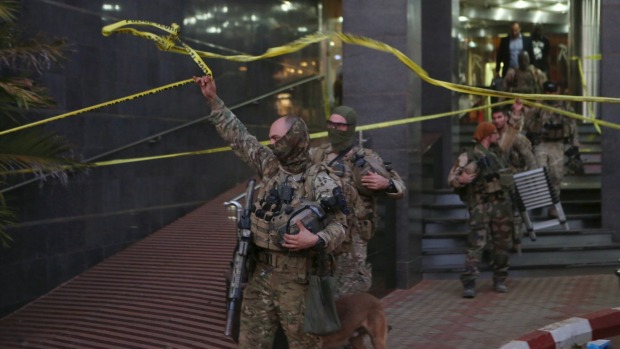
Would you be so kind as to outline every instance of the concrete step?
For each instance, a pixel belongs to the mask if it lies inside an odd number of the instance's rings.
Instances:
[[[613,274],[617,267],[617,262],[591,263],[576,265],[568,265],[550,266],[546,265],[527,267],[511,267],[509,270],[509,278],[534,277],[572,276],[576,275]],[[464,270],[462,263],[451,267],[435,268],[423,268],[422,278],[426,280],[454,280],[458,282],[460,275]],[[485,264],[480,266],[480,279],[492,279],[492,272],[489,266]]]
[[[445,232],[460,232],[467,231],[467,216],[461,217],[429,217],[423,218],[424,234],[431,234]],[[568,224],[571,229],[581,229],[598,228],[601,224],[601,215],[599,211],[594,213],[567,213],[566,216]],[[538,215],[529,215],[533,222],[537,222],[546,220],[546,216]]]
[[[510,256],[510,263],[511,269],[528,268],[553,268],[575,266],[579,266],[591,264],[616,264],[620,255],[620,244],[616,243],[612,243],[605,246],[523,246],[521,256],[515,253]],[[423,253],[422,263],[423,269],[452,269],[460,264],[461,269],[465,256],[465,250],[461,249],[445,249],[438,248],[434,249],[426,249]]]
[[[547,247],[562,246],[566,247],[589,246],[605,246],[613,243],[612,238],[613,231],[606,229],[562,230],[549,230],[542,230],[537,232],[537,238],[534,242],[526,235],[523,239],[521,244],[523,248],[536,247]],[[422,239],[422,249],[466,249],[468,232],[445,232],[447,233],[425,234]]]

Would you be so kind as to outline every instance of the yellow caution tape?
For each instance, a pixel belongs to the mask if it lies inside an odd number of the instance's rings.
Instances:
[[[174,23],[170,26],[163,25],[147,21],[139,20],[124,20],[102,27],[102,34],[105,36],[109,36],[116,33],[129,34],[155,41],[159,49],[166,51],[172,48],[176,48],[175,41],[180,42],[183,48],[182,51],[190,56],[197,64],[205,74],[212,77],[213,76],[212,72],[195,50],[181,41],[178,36],[180,29],[179,25]],[[163,37],[147,32],[138,31],[132,28],[124,28],[129,25],[154,27],[168,33],[168,37]]]
[[[594,123],[598,125],[604,126],[620,130],[620,124],[605,121],[596,119],[592,119],[588,117],[585,117],[579,114],[549,106],[544,104],[523,100],[523,104],[524,104],[538,108],[545,109],[552,111],[555,113],[561,114],[569,117],[577,119]]]
[[[431,84],[443,87],[453,91],[470,94],[506,98],[517,98],[535,100],[557,100],[585,102],[620,103],[620,98],[560,95],[534,94],[522,94],[506,92],[457,84],[434,79],[424,70],[400,51],[384,43],[362,36],[337,32],[322,33],[318,32],[300,38],[282,46],[270,48],[263,54],[254,56],[248,55],[223,55],[202,51],[194,51],[199,57],[215,58],[241,62],[248,62],[287,54],[298,51],[312,44],[328,39],[339,39],[346,43],[362,46],[392,54],[412,70],[425,81]],[[104,33],[116,32],[121,33],[126,33],[151,39],[157,42],[168,42],[165,38],[153,39],[153,34],[135,31],[127,32],[116,30],[115,28],[124,26],[126,21],[122,21],[104,27]],[[164,45],[158,44],[159,48],[178,53],[187,53],[186,49],[170,44]],[[167,27],[145,21],[133,21],[133,24],[146,25],[151,25],[158,28]]]
[[[588,92],[585,79],[585,75],[583,71],[583,65],[581,57],[577,56],[573,56],[569,59],[573,60],[577,60],[582,86],[584,93],[587,97]],[[590,120],[586,120],[589,122],[596,118],[592,104],[593,103],[587,103],[587,107],[589,115]],[[601,54],[596,54],[594,55],[586,56],[582,59],[599,60],[603,59]],[[599,124],[595,122],[595,127],[598,133],[601,134],[601,130]]]
[[[194,50],[178,38],[179,26],[175,24],[167,26],[147,21],[133,20],[125,20],[104,27],[102,31],[103,35],[108,36],[114,34],[129,34],[154,41],[159,49],[174,52],[188,54],[198,64],[205,74],[212,76],[212,72],[206,64],[202,61],[201,57],[217,58],[244,62],[273,57],[297,51],[311,44],[330,38],[340,38],[344,43],[359,45],[393,54],[402,62],[428,83],[455,91],[469,94],[508,98],[521,98],[525,104],[542,108],[546,108],[567,116],[594,122],[595,124],[620,129],[620,125],[604,121],[587,119],[579,115],[529,101],[527,100],[554,100],[590,102],[620,103],[620,98],[535,94],[519,94],[474,87],[441,81],[431,78],[428,73],[398,50],[384,43],[365,37],[337,32],[329,34],[317,33],[306,36],[283,46],[268,49],[264,54],[258,56],[240,55],[227,56]],[[100,108],[152,94],[193,82],[193,79],[189,79],[75,111],[8,130],[0,131],[0,135],[90,111]],[[493,106],[513,103],[513,100],[506,100],[499,103],[462,110],[431,115],[415,117],[366,125],[357,127],[355,131],[362,131],[382,128],[422,121],[489,108]],[[124,159],[93,163],[85,166],[103,166],[191,155],[200,155],[230,150],[230,146],[206,150],[130,159]],[[129,25],[154,27],[169,34],[165,37],[125,27]],[[312,133],[310,138],[319,138],[327,136],[327,132]],[[176,41],[181,42],[182,48],[175,45]],[[599,55],[594,55],[587,58],[594,59]],[[260,143],[267,144],[268,140]]]
[[[112,105],[127,101],[157,93],[193,82],[193,79],[188,79],[163,86],[131,95],[95,105],[74,111],[55,116],[50,118],[19,126],[11,129],[0,131],[0,135],[2,135],[39,125],[65,118],[81,114]]]

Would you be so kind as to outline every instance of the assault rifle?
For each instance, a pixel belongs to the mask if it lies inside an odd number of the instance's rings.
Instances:
[[[238,241],[236,249],[234,253],[231,278],[228,292],[227,317],[225,331],[225,335],[230,337],[232,335],[236,309],[241,300],[242,292],[242,284],[246,278],[246,269],[247,259],[251,235],[250,227],[251,225],[250,220],[251,206],[253,203],[253,197],[255,185],[255,179],[251,179],[248,183],[245,196],[245,204],[238,223]]]

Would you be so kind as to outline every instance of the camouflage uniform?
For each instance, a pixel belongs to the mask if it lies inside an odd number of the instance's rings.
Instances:
[[[534,155],[537,163],[539,167],[547,167],[548,173],[552,188],[559,200],[561,182],[564,175],[564,145],[567,144],[572,146],[579,147],[579,142],[577,136],[577,126],[574,118],[570,118],[546,109],[536,108],[531,108],[525,112],[524,127],[524,131],[532,143]],[[568,111],[573,111],[572,107],[561,101],[554,101],[552,102],[545,102],[548,106]]]
[[[508,123],[504,127],[505,131],[500,134],[500,138],[498,144],[503,156],[507,161],[508,169],[514,174],[534,169],[537,167],[530,142],[524,135],[520,133],[516,126]],[[513,221],[514,225],[513,238],[517,250],[520,251],[520,244],[523,234],[523,220],[519,211],[514,205],[515,203],[513,199]],[[518,124],[519,120],[514,120],[513,123]]]
[[[509,68],[504,79],[504,90],[509,92],[520,93],[541,93],[542,83],[547,79],[544,73],[530,64],[527,69],[521,69]]]
[[[282,326],[287,337],[290,348],[320,348],[320,337],[303,332],[305,294],[307,289],[307,276],[315,251],[306,250],[294,252],[282,247],[274,220],[282,217],[288,206],[295,207],[302,198],[318,202],[331,197],[336,184],[328,174],[311,164],[307,151],[309,140],[306,126],[300,118],[294,123],[283,138],[269,147],[260,144],[255,137],[249,134],[246,128],[218,97],[210,101],[212,111],[208,119],[216,128],[221,137],[231,145],[235,153],[258,173],[264,183],[255,195],[255,201],[251,216],[252,247],[256,261],[256,267],[244,291],[240,323],[239,348],[271,348],[278,325]],[[325,220],[325,228],[316,234],[324,240],[326,252],[331,252],[341,244],[345,237],[346,217],[341,211],[329,211]],[[282,140],[288,137],[300,139],[286,150],[287,161],[285,165],[277,154],[282,154]],[[287,199],[273,197],[282,196],[284,191],[288,192]]]
[[[372,284],[372,269],[370,263],[366,262],[368,241],[374,234],[378,219],[376,211],[378,197],[383,193],[392,199],[399,199],[403,197],[405,188],[402,178],[389,166],[385,166],[380,156],[374,151],[357,146],[352,147],[344,156],[338,157],[338,153],[334,152],[330,143],[325,143],[318,147],[309,149],[313,163],[322,163],[329,167],[332,174],[339,177],[351,212],[347,217],[347,241],[350,241],[350,248],[337,255],[336,264],[337,286],[337,295],[368,291]],[[394,186],[392,191],[375,191],[362,187],[360,177],[365,173],[359,169],[362,161],[375,167],[377,167],[376,172],[391,180]]]
[[[469,212],[469,230],[468,247],[465,260],[465,271],[460,277],[464,285],[476,279],[479,273],[479,265],[483,251],[488,245],[492,243],[492,265],[494,282],[503,282],[508,275],[509,261],[508,251],[512,242],[513,219],[511,203],[500,183],[499,171],[506,168],[504,160],[498,153],[488,149],[477,143],[472,150],[460,154],[449,174],[448,179],[449,185],[455,188],[462,188],[465,192],[463,198],[467,205]],[[457,178],[463,171],[470,173],[476,173],[476,178],[470,183],[464,185],[458,182]]]

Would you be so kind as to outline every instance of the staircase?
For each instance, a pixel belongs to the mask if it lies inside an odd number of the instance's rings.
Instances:
[[[612,273],[616,268],[620,252],[620,244],[612,240],[613,230],[601,229],[601,203],[600,194],[601,152],[600,137],[591,125],[579,125],[582,157],[586,173],[581,176],[566,175],[562,184],[562,205],[567,217],[569,227],[568,231],[559,225],[537,231],[537,241],[531,241],[526,235],[522,242],[522,254],[512,253],[510,259],[510,276],[514,277]],[[463,270],[467,237],[467,223],[468,213],[465,206],[451,189],[442,189],[425,192],[423,196],[423,230],[422,246],[423,262],[422,273],[424,279],[457,279]],[[547,220],[546,209],[528,211],[533,222]],[[461,140],[468,140],[476,125],[462,125],[459,134]],[[491,278],[491,270],[484,261],[481,266],[482,278]],[[459,143],[459,149],[466,148],[468,141]]]

